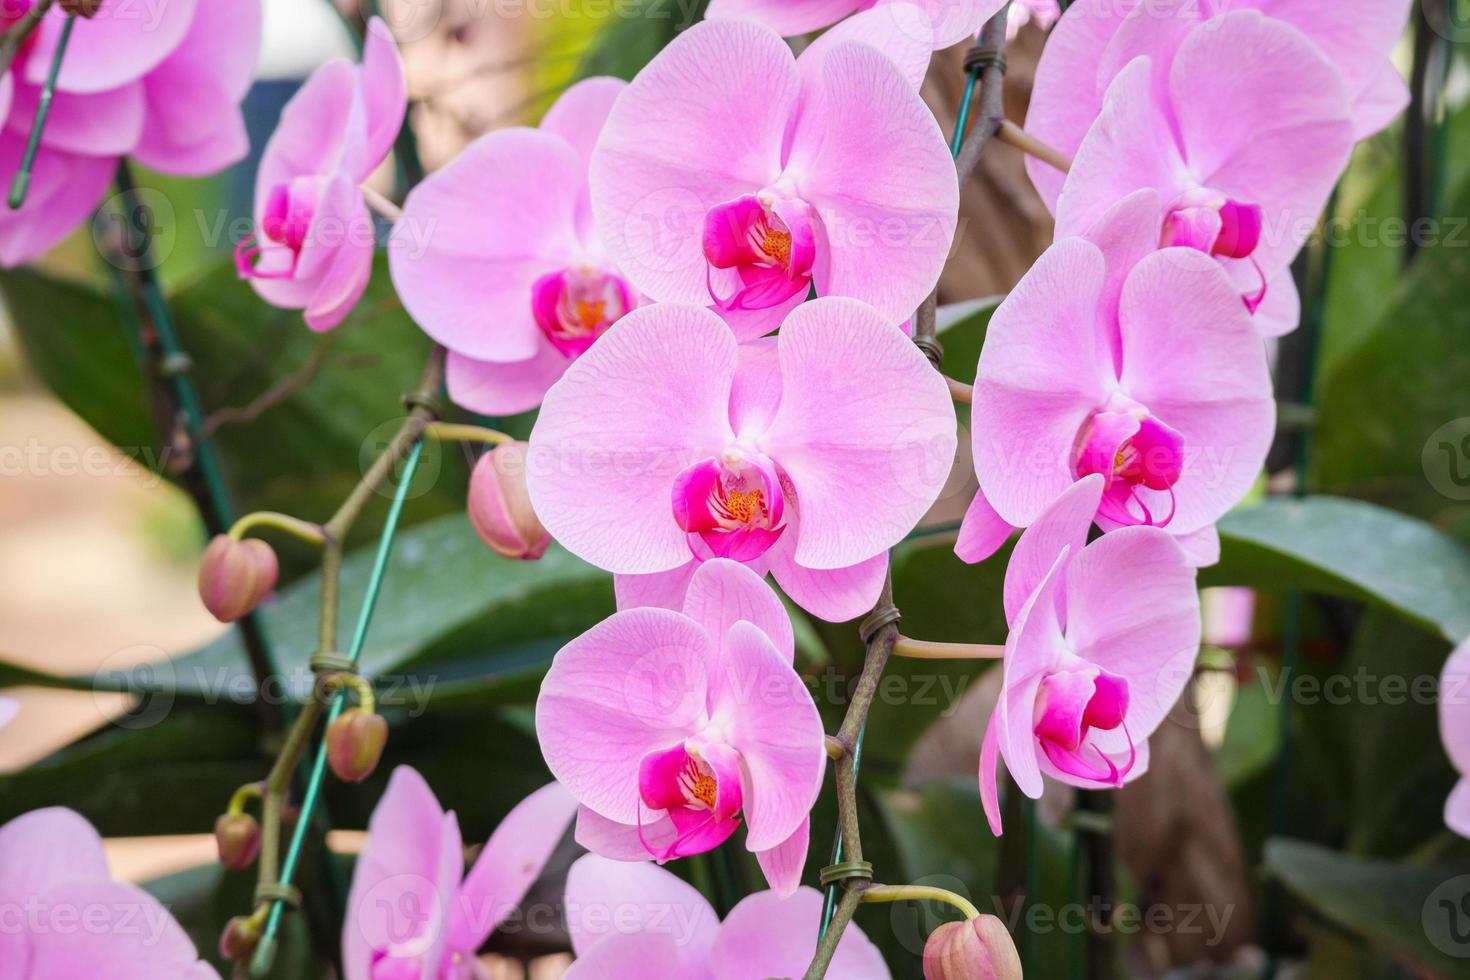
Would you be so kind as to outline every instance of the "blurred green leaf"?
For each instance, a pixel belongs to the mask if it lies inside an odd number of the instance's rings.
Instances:
[[[630,11],[628,3],[617,5],[619,16],[612,18],[607,26],[603,27],[589,46],[577,71],[577,77],[612,76],[630,80],[670,42],[681,32],[703,17],[706,0],[634,0]]]
[[[415,386],[431,344],[400,308],[381,257],[370,288],[345,323],[325,335],[311,332],[297,313],[269,307],[225,262],[170,297],[178,331],[206,410],[217,424],[215,437],[237,510],[274,509],[324,520],[353,486],[405,414],[398,397]],[[0,275],[0,285],[26,354],[51,389],[89,425],[144,465],[159,468],[147,394],[115,299],[90,287],[23,269]],[[416,520],[463,506],[467,470],[457,450],[435,446],[425,457],[408,520]],[[370,527],[377,511],[362,522]]]
[[[1469,548],[1420,520],[1364,502],[1324,496],[1313,496],[1299,500],[1277,499],[1231,512],[1219,523],[1223,555],[1218,565],[1201,571],[1201,585],[1240,585],[1279,590],[1291,589],[1343,596],[1382,606],[1454,642],[1470,635],[1470,553]]]
[[[1431,869],[1349,857],[1313,844],[1277,837],[1266,844],[1265,868],[1297,897],[1334,924],[1377,943],[1431,975],[1445,977],[1470,977],[1470,960],[1463,958],[1470,949],[1470,914],[1470,878],[1465,869]]]
[[[976,375],[979,357],[990,319],[1005,296],[992,296],[943,306],[937,310],[937,326],[940,340],[944,347],[944,370],[946,375],[962,382],[972,383]]]

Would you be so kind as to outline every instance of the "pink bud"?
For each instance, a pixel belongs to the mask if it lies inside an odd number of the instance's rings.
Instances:
[[[221,956],[224,960],[237,962],[245,960],[251,955],[259,941],[259,933],[254,923],[247,916],[235,916],[228,921],[220,937],[219,950]]]
[[[230,870],[242,870],[253,864],[261,848],[261,828],[253,816],[242,814],[223,814],[216,820],[214,831],[221,865]]]
[[[365,780],[376,768],[386,744],[388,733],[387,723],[378,715],[365,712],[358,708],[348,708],[327,729],[326,738],[328,761],[335,775],[344,781],[356,783]]]
[[[992,915],[983,915],[964,922],[949,922],[938,927],[930,935],[923,954],[924,980],[1022,980],[1022,967],[1014,942],[1001,920]]]
[[[541,558],[551,543],[551,537],[532,509],[526,482],[526,463],[527,443],[513,442],[497,447],[478,461],[472,473],[468,498],[468,514],[477,532],[492,550],[507,558],[533,560]]]
[[[206,608],[221,622],[233,622],[250,613],[275,586],[279,569],[277,558],[273,550],[266,542],[256,539],[235,540],[226,535],[218,535],[210,543],[203,555],[198,576],[199,594]]]

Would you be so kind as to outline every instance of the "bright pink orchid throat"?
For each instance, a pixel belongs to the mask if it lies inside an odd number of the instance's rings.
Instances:
[[[535,320],[554,347],[569,359],[579,357],[599,337],[636,304],[632,288],[621,276],[598,268],[574,266],[541,277],[532,286],[532,309]]]
[[[815,243],[810,206],[798,199],[778,197],[769,191],[747,196],[711,208],[704,218],[703,250],[710,269],[710,295],[717,306],[726,311],[767,309],[778,305],[809,289],[815,256]],[[739,283],[723,297],[713,278],[715,270],[735,270]]]
[[[1057,769],[1069,775],[1115,786],[1121,785],[1135,763],[1136,751],[1125,722],[1129,698],[1127,680],[1071,655],[1067,655],[1061,664],[1042,679],[1036,704],[1033,726],[1034,732],[1048,758]],[[1097,746],[1093,731],[1112,731],[1121,728],[1128,741],[1128,758],[1118,763]]]
[[[739,824],[737,817],[743,804],[738,756],[728,747],[691,738],[682,744],[645,756],[640,764],[639,791],[641,805],[650,810],[665,810],[674,826],[675,838],[670,844],[659,844],[644,837],[641,816],[639,832],[645,847],[659,862],[709,851],[729,838]]]
[[[263,251],[255,234],[239,241],[235,251],[236,266],[242,278],[292,278],[302,250],[305,246],[326,179],[318,175],[296,177],[288,183],[278,184],[270,192],[259,228],[259,234],[269,241],[290,250],[292,257],[289,267],[265,269],[256,263]]]
[[[672,502],[675,520],[684,532],[698,535],[714,556],[747,562],[765,553],[784,531],[785,494],[774,463],[763,455],[730,449],[720,457],[706,459],[685,469],[675,479]]]
[[[1182,474],[1184,445],[1182,435],[1134,402],[1094,413],[1084,425],[1079,435],[1073,474],[1079,478],[1095,473],[1102,474],[1107,481],[1098,514],[1120,525],[1167,526],[1174,514],[1174,485]],[[1169,510],[1164,515],[1157,514],[1148,506],[1146,491],[1168,493]]]
[[[1199,188],[1181,195],[1171,206],[1164,219],[1160,241],[1161,247],[1179,246],[1193,248],[1223,259],[1249,260],[1259,274],[1261,270],[1253,256],[1263,233],[1264,211],[1259,205],[1235,200],[1217,192]],[[1264,300],[1266,291],[1265,278],[1262,274],[1259,291],[1241,297],[1253,314]]]

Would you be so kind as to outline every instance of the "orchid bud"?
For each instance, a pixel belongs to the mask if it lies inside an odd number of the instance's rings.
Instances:
[[[994,915],[981,915],[968,921],[944,923],[931,933],[923,954],[924,980],[1023,980],[1021,962],[1014,942],[1002,921]]]
[[[230,870],[242,870],[253,864],[261,848],[261,829],[255,817],[245,813],[233,814],[222,814],[216,821],[214,831],[221,865]]]
[[[65,13],[90,19],[95,16],[103,5],[104,0],[60,0],[60,5]]]
[[[541,559],[551,542],[551,537],[532,509],[526,482],[526,442],[511,442],[497,447],[478,461],[472,473],[468,498],[469,517],[479,535],[492,550],[507,558],[529,560]]]
[[[206,608],[221,622],[233,622],[252,612],[275,586],[279,570],[277,557],[268,543],[257,539],[236,540],[226,535],[218,535],[210,543],[203,554],[198,577],[199,594]]]
[[[337,777],[345,781],[355,783],[363,781],[375,770],[386,744],[388,733],[387,723],[381,717],[358,708],[348,708],[327,728],[326,739],[329,764]]]
[[[227,961],[240,962],[250,957],[259,941],[260,936],[257,924],[249,916],[235,916],[228,921],[220,937],[219,950],[221,957]]]

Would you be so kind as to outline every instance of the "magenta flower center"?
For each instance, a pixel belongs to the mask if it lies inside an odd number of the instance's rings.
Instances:
[[[738,755],[724,745],[693,739],[688,742],[645,756],[640,764],[639,793],[641,806],[652,811],[665,811],[672,826],[673,840],[656,840],[646,836],[640,819],[640,835],[648,852],[661,861],[703,852],[719,845],[733,833],[739,822],[736,818],[743,804]]]
[[[724,310],[753,310],[774,307],[809,289],[815,256],[814,234],[810,207],[804,201],[763,192],[759,195],[748,195],[714,207],[705,216],[702,247],[709,266],[709,290],[714,303]],[[715,270],[727,270],[735,274],[716,281]]]
[[[1234,199],[1207,189],[1197,189],[1183,195],[1174,202],[1164,219],[1160,241],[1161,247],[1179,246],[1193,248],[1223,259],[1248,259],[1260,275],[1260,268],[1253,257],[1263,233],[1264,211],[1259,205]],[[1265,278],[1262,274],[1259,290],[1241,297],[1253,314],[1264,300],[1266,289]]]
[[[1048,758],[1059,770],[1070,775],[1116,786],[1121,785],[1134,764],[1136,753],[1126,724],[1129,696],[1127,680],[1076,657],[1069,656],[1064,663],[1043,678],[1037,700],[1034,719],[1034,732]],[[1119,764],[1096,744],[1095,732],[1120,729],[1128,742],[1128,757]]]
[[[566,357],[575,358],[586,351],[596,339],[636,305],[631,287],[621,276],[602,269],[574,266],[540,277],[532,287],[532,310],[536,321],[549,341]]]
[[[1079,478],[1095,473],[1102,474],[1107,481],[1099,511],[1100,515],[1120,525],[1167,525],[1174,513],[1174,486],[1182,474],[1184,445],[1182,435],[1139,405],[1127,405],[1121,410],[1095,412],[1080,431],[1074,464],[1074,475]],[[1161,517],[1149,506],[1152,494],[1144,491],[1167,494],[1169,506],[1168,512]]]
[[[765,553],[784,531],[785,496],[774,462],[762,455],[732,450],[717,458],[711,457],[688,467],[676,477],[673,492],[674,517],[680,528],[690,534],[698,535],[714,556],[747,562]]]
[[[306,175],[271,188],[258,231],[267,241],[290,250],[291,262],[279,267],[265,268],[256,261],[264,254],[255,235],[247,236],[237,245],[235,255],[237,268],[242,278],[290,278],[294,273],[301,253],[307,242],[324,184],[324,177]]]

